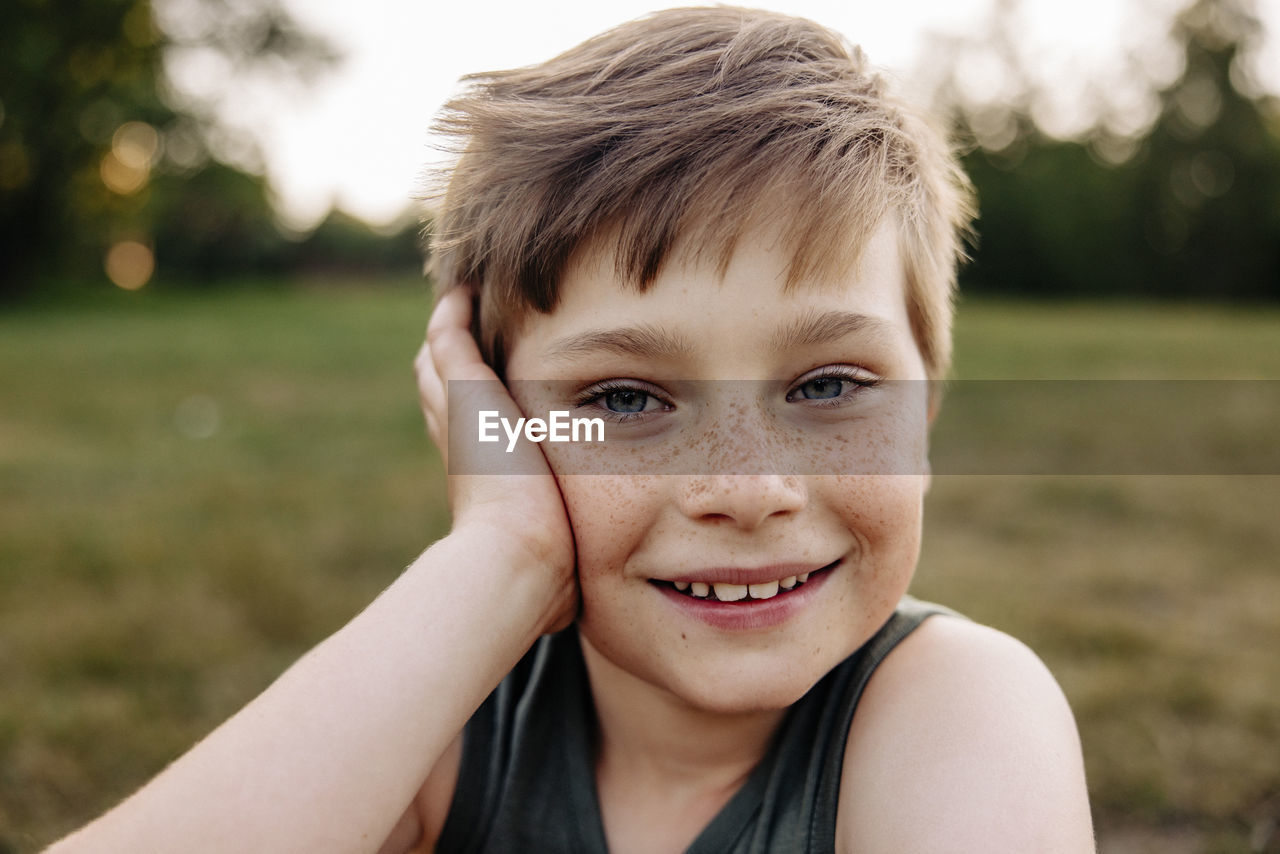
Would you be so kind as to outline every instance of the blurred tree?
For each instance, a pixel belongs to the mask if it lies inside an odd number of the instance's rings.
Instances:
[[[1142,289],[1146,273],[1140,258],[1145,252],[1134,224],[1137,217],[1129,172],[1098,164],[1086,146],[1078,142],[1052,140],[1034,129],[1023,132],[1016,150],[994,153],[978,149],[965,156],[966,168],[978,191],[980,208],[979,239],[972,263],[962,271],[963,290],[1045,296],[1077,296],[1132,293]]]
[[[336,209],[309,235],[299,244],[292,265],[294,269],[328,275],[357,275],[371,269],[390,271],[421,271],[423,250],[422,229],[415,219],[404,220],[380,232],[371,230],[367,224]]]
[[[965,289],[1049,296],[1127,294],[1220,298],[1280,298],[1280,114],[1276,99],[1251,84],[1241,62],[1242,49],[1256,38],[1261,26],[1249,0],[1193,0],[1175,19],[1171,34],[1183,59],[1183,71],[1159,92],[1154,122],[1129,138],[1108,129],[1101,103],[1093,126],[1077,139],[1054,139],[1034,122],[1036,94],[1031,88],[1011,28],[1016,0],[1001,0],[988,33],[977,47],[1000,60],[1004,73],[1024,83],[1001,103],[965,95],[952,78],[937,87],[971,149],[964,159],[981,199],[980,244],[962,278]],[[952,46],[953,65],[972,60],[975,44]]]
[[[213,100],[185,97],[168,84],[164,64],[177,52],[195,53],[222,70],[215,83],[230,89],[253,75],[306,76],[335,59],[328,45],[296,26],[277,0],[156,0],[64,0],[8,0],[0,5],[0,259],[0,297],[35,288],[42,279],[100,269],[113,247],[128,243],[147,256],[155,246],[157,229],[170,234],[183,226],[179,217],[241,220],[245,230],[270,221],[268,197],[261,179],[231,174],[253,161],[253,142],[240,136],[227,146],[228,129],[220,123]],[[218,144],[241,155],[235,168],[209,160],[209,146]],[[218,187],[227,190],[209,210],[196,211]],[[258,241],[276,233],[272,228],[254,235]],[[118,256],[138,261],[137,253]],[[194,231],[185,239],[200,240]]]
[[[168,272],[179,271],[187,282],[203,283],[213,278],[255,273],[268,275],[280,272],[285,265],[285,254],[294,246],[276,228],[264,179],[211,159],[192,173],[159,176],[153,185],[151,202],[148,209],[149,231],[158,263]]]
[[[1241,47],[1254,38],[1262,27],[1248,0],[1196,0],[1175,22],[1175,37],[1183,46],[1186,66],[1179,80],[1161,94],[1161,114],[1135,158],[1124,168],[1131,176],[1154,292],[1161,294],[1280,298],[1280,137],[1276,135],[1278,115],[1276,97],[1257,94],[1240,61]]]

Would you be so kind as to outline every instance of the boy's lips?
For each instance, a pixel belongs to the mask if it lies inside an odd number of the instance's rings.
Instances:
[[[777,579],[772,573],[779,569],[788,572],[802,567],[796,566],[770,567],[757,570],[739,570],[739,575],[726,575],[724,570],[716,570],[722,574],[690,573],[678,581],[650,580],[666,599],[683,612],[718,629],[739,631],[771,628],[786,621],[809,602],[843,560],[839,559],[831,563]],[[683,578],[714,578],[719,580],[683,582]],[[751,580],[750,584],[733,584],[726,579]],[[763,582],[754,579],[769,578]]]

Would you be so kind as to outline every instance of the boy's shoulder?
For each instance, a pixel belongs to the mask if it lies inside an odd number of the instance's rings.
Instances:
[[[1020,642],[996,630],[962,619],[941,615],[925,621],[893,650],[872,676],[849,731],[842,773],[837,836],[845,850],[873,851],[932,850],[965,851],[1071,851],[1094,850],[1079,739],[1072,714],[1058,684],[1038,657]]]

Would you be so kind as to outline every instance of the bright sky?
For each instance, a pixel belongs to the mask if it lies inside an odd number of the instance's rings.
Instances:
[[[448,0],[287,0],[298,21],[331,39],[345,55],[344,62],[309,89],[251,111],[253,131],[265,145],[268,171],[286,220],[298,228],[313,224],[334,204],[375,223],[387,223],[403,212],[413,196],[424,163],[433,158],[429,129],[432,117],[465,73],[539,62],[619,22],[680,2],[656,0]],[[1024,0],[1013,24],[1021,51],[1056,93],[1052,119],[1066,131],[1076,124],[1090,85],[1111,93],[1136,76],[1123,57],[1140,49],[1148,77],[1177,74],[1177,58],[1148,47],[1165,28],[1177,0]],[[993,0],[749,0],[745,3],[812,18],[862,45],[874,62],[915,87],[925,87],[932,36],[961,36],[980,30],[992,15]],[[1004,86],[998,64],[981,60],[963,64],[961,81],[969,91],[999,94]],[[1280,62],[1273,37],[1259,58],[1257,73],[1273,91],[1280,91]],[[1138,116],[1151,109],[1136,85],[1129,103],[1120,97],[1125,113]],[[1280,23],[1280,0],[1258,0],[1266,20]]]

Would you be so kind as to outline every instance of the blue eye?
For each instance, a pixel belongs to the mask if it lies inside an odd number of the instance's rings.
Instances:
[[[841,406],[852,401],[858,394],[879,384],[881,380],[864,369],[846,365],[834,365],[815,370],[802,379],[786,396],[787,402],[804,401],[813,401],[820,406]]]
[[[799,395],[807,399],[831,399],[839,397],[842,393],[845,380],[832,377],[822,377],[806,382],[798,388]]]
[[[608,392],[600,397],[608,411],[620,413],[639,413],[645,410],[651,395],[635,389],[622,389]]]
[[[597,415],[618,423],[646,419],[673,408],[661,394],[659,390],[640,380],[618,379],[596,383],[579,394],[574,405],[582,409],[593,410]]]

